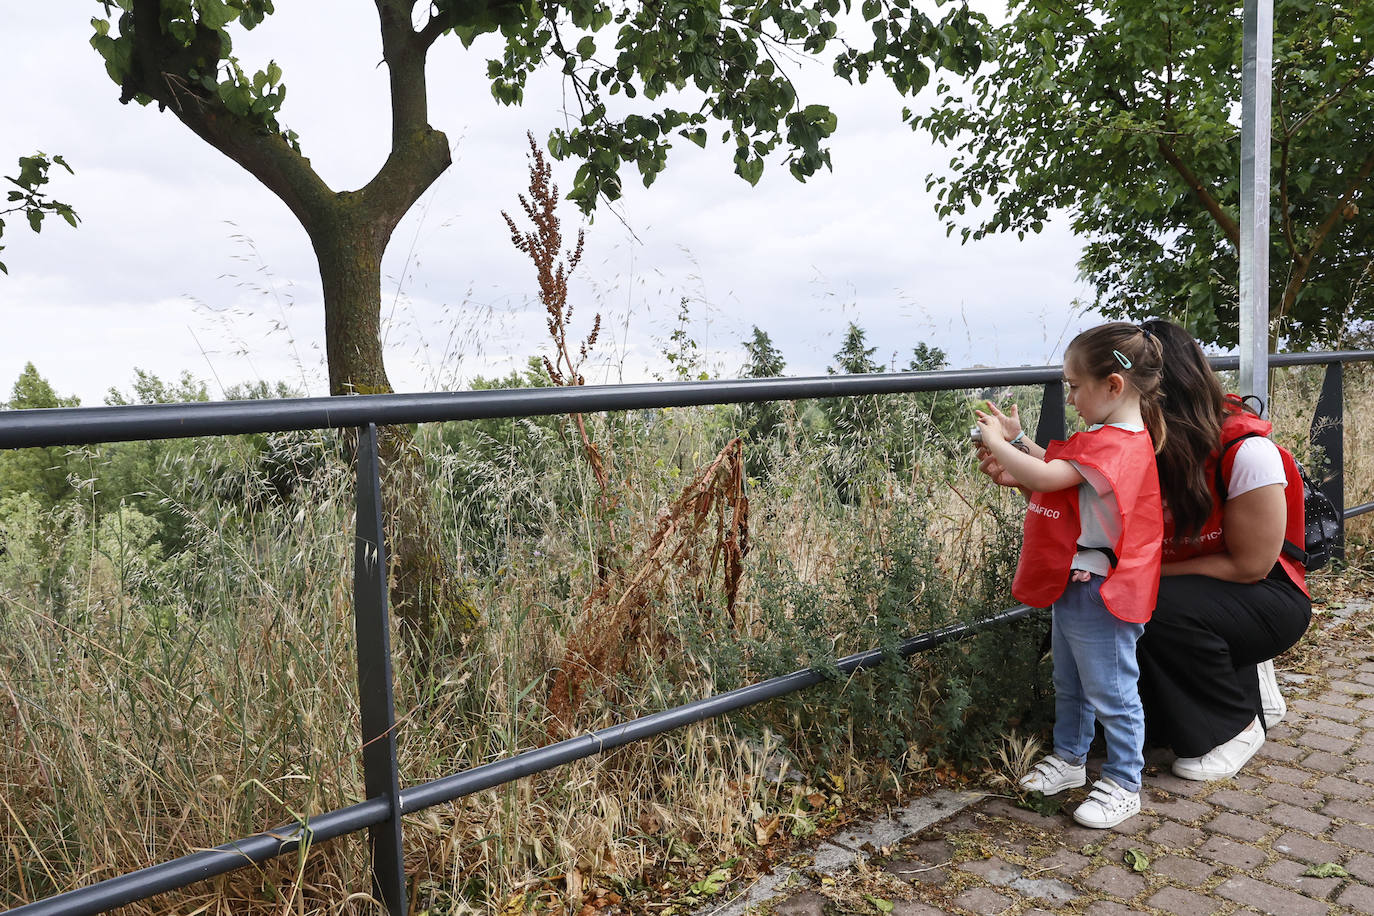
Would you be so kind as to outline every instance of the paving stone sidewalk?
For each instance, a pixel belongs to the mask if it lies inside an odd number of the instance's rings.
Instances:
[[[1204,916],[1208,914],[1261,913],[1300,916],[1374,912],[1374,634],[1374,613],[1365,605],[1322,621],[1327,631],[1300,661],[1305,675],[1280,670],[1289,711],[1253,759],[1235,778],[1212,783],[1189,782],[1172,776],[1167,751],[1148,758],[1140,815],[1109,831],[1078,827],[1069,815],[1088,790],[1071,791],[1061,812],[1048,816],[1019,807],[1011,798],[986,796],[913,833],[878,846],[877,855],[851,855],[845,867],[824,873],[818,867],[793,874],[773,899],[749,909],[784,916],[835,916],[850,913],[932,916],[943,913],[1018,916],[1060,913],[1112,916],[1134,913]]]

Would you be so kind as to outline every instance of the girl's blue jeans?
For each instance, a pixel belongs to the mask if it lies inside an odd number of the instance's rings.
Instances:
[[[1120,620],[1108,611],[1099,595],[1103,577],[1094,574],[1088,582],[1071,582],[1052,610],[1052,649],[1056,698],[1056,717],[1053,734],[1055,754],[1070,764],[1083,765],[1094,735],[1094,722],[1102,723],[1106,744],[1106,760],[1101,773],[1129,792],[1139,792],[1143,766],[1144,716],[1138,688],[1139,672],[1135,646],[1145,626]]]

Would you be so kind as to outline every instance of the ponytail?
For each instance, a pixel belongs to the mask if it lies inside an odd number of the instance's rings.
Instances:
[[[1160,398],[1156,396],[1147,400],[1142,397],[1141,402],[1142,416],[1152,441],[1156,455],[1163,453],[1168,434]]]

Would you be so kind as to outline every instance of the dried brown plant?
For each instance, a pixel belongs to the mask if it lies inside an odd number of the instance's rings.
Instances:
[[[548,705],[556,730],[567,731],[590,683],[604,683],[631,668],[638,651],[660,656],[667,645],[663,632],[651,629],[650,610],[669,595],[675,572],[689,581],[696,603],[709,608],[706,598],[719,571],[722,591],[732,627],[736,624],[735,610],[748,546],[749,524],[742,442],[736,437],[685,487],[674,502],[660,511],[650,541],[619,575],[604,583],[584,601],[582,618],[567,643],[563,658],[554,675]]]
[[[552,167],[537,144],[532,132],[527,132],[530,151],[530,175],[529,194],[518,196],[521,207],[533,228],[523,231],[506,211],[502,212],[515,247],[528,256],[535,267],[540,299],[546,310],[546,325],[555,349],[554,358],[543,357],[544,367],[554,385],[579,386],[586,383],[580,369],[597,342],[601,325],[600,313],[594,316],[592,329],[577,347],[576,358],[569,347],[568,330],[574,312],[568,296],[568,280],[579,264],[584,250],[585,232],[579,228],[575,245],[571,251],[564,252],[561,224],[557,211],[559,191],[552,179]],[[571,414],[582,445],[604,500],[608,499],[609,480],[602,455],[591,437],[581,414]]]

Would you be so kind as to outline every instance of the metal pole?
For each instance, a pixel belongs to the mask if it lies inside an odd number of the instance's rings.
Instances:
[[[1040,414],[1034,441],[1042,448],[1047,447],[1051,440],[1067,438],[1066,431],[1065,393],[1062,379],[1045,383]]]
[[[1240,386],[1242,394],[1258,396],[1264,413],[1268,414],[1269,290],[1269,248],[1270,148],[1273,34],[1273,0],[1244,0],[1243,25],[1240,240],[1239,261]]]
[[[354,580],[355,620],[365,793],[368,799],[385,798],[390,806],[391,818],[369,828],[374,891],[392,916],[406,916],[406,901],[399,782],[395,730],[394,703],[387,591],[387,555],[382,513],[377,425],[368,423],[358,434],[356,486],[357,503]]]

